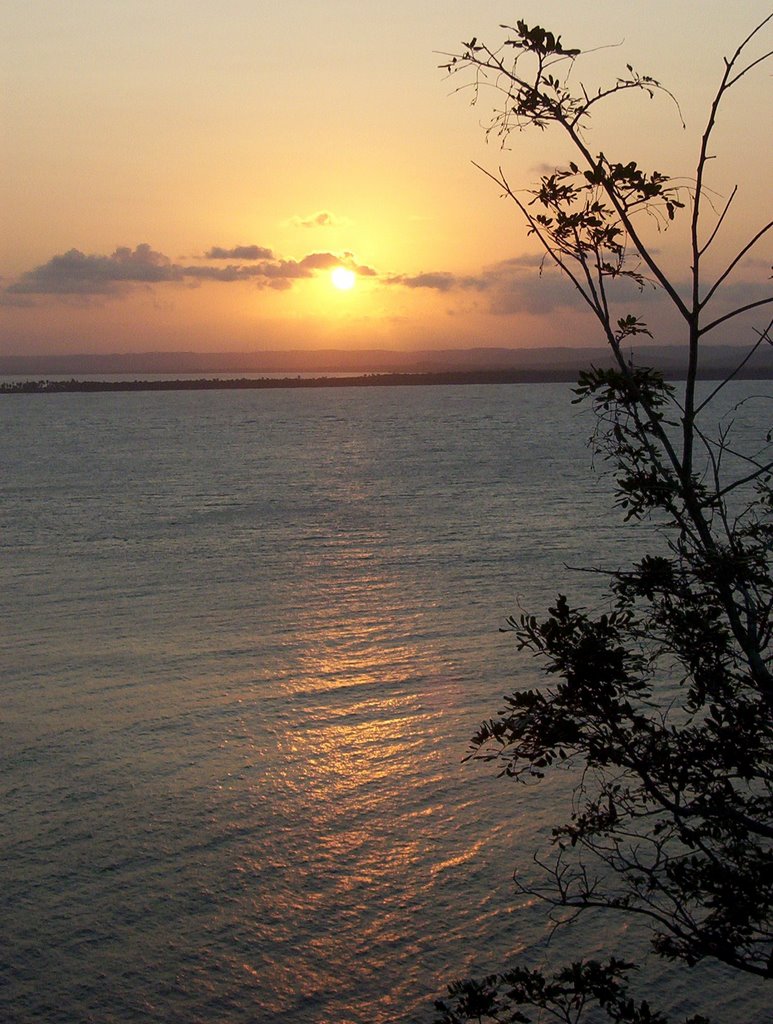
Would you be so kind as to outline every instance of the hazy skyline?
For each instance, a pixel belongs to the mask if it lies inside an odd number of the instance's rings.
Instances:
[[[687,131],[669,102],[636,97],[615,105],[593,131],[592,148],[689,180],[723,58],[770,9],[768,3],[673,3],[466,2],[376,4],[346,0],[269,3],[235,0],[224,11],[199,1],[5,0],[2,22],[3,108],[2,241],[0,245],[0,354],[196,349],[407,348],[597,344],[599,336],[569,287],[552,272],[539,276],[540,256],[516,214],[471,162],[504,169],[512,182],[528,187],[545,167],[569,157],[557,135],[535,133],[513,136],[506,151],[484,141],[485,96],[475,108],[437,66],[469,37],[501,39],[500,23],[522,18],[560,32],[567,45],[596,50],[575,74],[591,86],[614,78],[629,63],[663,81],[678,98]],[[766,70],[735,93],[720,119],[710,185],[722,197],[739,184],[732,221],[723,226],[722,254],[733,254],[765,217],[773,171],[770,141],[773,106]],[[756,298],[770,273],[769,245],[755,251],[733,278],[734,296]],[[680,225],[655,241],[676,277],[687,262]],[[657,326],[661,323],[657,299],[646,293],[631,304]],[[354,288],[334,288],[330,271],[341,265],[357,272]],[[756,51],[773,46],[768,29]]]

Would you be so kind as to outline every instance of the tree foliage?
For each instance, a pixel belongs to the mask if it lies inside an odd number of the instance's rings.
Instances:
[[[730,427],[708,427],[717,397],[761,345],[771,344],[771,322],[763,318],[733,372],[701,400],[696,389],[703,343],[713,330],[746,322],[741,314],[765,314],[773,295],[716,314],[716,302],[741,261],[769,236],[773,221],[764,222],[711,280],[703,278],[707,254],[719,239],[737,190],[718,208],[707,200],[707,170],[718,109],[730,90],[773,54],[749,55],[773,20],[773,14],[754,29],[726,61],[699,143],[695,179],[688,188],[662,173],[591,151],[585,131],[609,97],[629,91],[672,97],[659,82],[628,67],[614,83],[590,94],[569,75],[582,55],[549,31],[518,21],[497,50],[473,39],[444,65],[451,74],[467,73],[476,98],[487,84],[501,101],[488,130],[504,141],[516,130],[555,128],[568,138],[577,157],[524,193],[511,188],[502,171],[490,175],[518,209],[550,260],[570,279],[596,318],[614,356],[614,368],[590,368],[578,381],[575,400],[591,403],[597,416],[592,445],[615,479],[615,501],[627,520],[652,520],[664,536],[663,548],[626,568],[607,572],[608,602],[603,615],[573,607],[560,595],[543,619],[527,614],[507,621],[519,647],[541,659],[548,684],[508,695],[502,712],[479,727],[470,756],[495,762],[504,777],[537,781],[558,764],[577,766],[578,780],[569,819],[555,828],[540,884],[517,880],[522,891],[542,898],[562,918],[596,907],[646,921],[657,954],[691,966],[708,957],[759,978],[773,979],[773,579],[770,558],[773,543],[771,434],[763,431],[756,449],[735,448]],[[632,965],[613,959],[607,964],[579,962],[550,978],[518,968],[477,981],[458,982],[438,1006],[445,1024],[471,1020],[528,1021],[523,1007],[541,1008],[560,1021],[578,1021],[592,1004],[614,1021],[666,1021],[664,1016],[627,998],[624,977]],[[677,387],[624,353],[632,338],[651,333],[637,312],[615,316],[609,288],[620,277],[659,288],[681,318],[687,355],[686,380]],[[664,227],[680,215],[689,218],[690,289],[679,289],[666,272],[640,226],[645,215]]]
[[[612,957],[605,964],[595,961],[575,962],[557,971],[548,979],[541,971],[516,967],[497,975],[456,982],[448,988],[454,1002],[453,1007],[443,1003],[437,1005],[444,1011],[443,1021],[447,1024],[463,1024],[470,1020],[493,1020],[508,1024],[530,1024],[534,1019],[521,1010],[526,1006],[542,1011],[563,1024],[577,1024],[587,1011],[598,1009],[614,1024],[668,1024],[667,1017],[651,1008],[647,1000],[636,1001],[628,995],[626,979],[634,964]],[[684,1024],[709,1024],[707,1018],[696,1014],[688,1019]]]

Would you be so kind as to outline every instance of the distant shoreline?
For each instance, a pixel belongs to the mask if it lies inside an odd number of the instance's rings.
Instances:
[[[520,383],[573,382],[577,375],[559,371],[449,371],[445,372],[393,373],[374,373],[344,376],[284,377],[167,379],[104,380],[53,380],[43,379],[0,383],[0,394],[31,394],[156,391],[245,390],[351,387],[454,385]]]
[[[563,369],[527,370],[518,370],[374,373],[346,376],[223,378],[170,379],[98,380],[54,380],[42,379],[0,383],[0,394],[36,394],[170,391],[235,390],[407,386],[544,383],[576,383],[578,373]],[[773,380],[773,374],[764,372],[741,374],[735,379]],[[709,372],[701,376],[703,380],[723,380],[725,373]],[[670,379],[683,379],[683,374],[668,374]]]
[[[231,380],[270,378],[293,382],[258,386],[338,386],[327,381],[342,375],[360,378],[356,385],[400,383],[467,383],[495,381],[503,383],[572,382],[589,366],[613,366],[614,358],[608,347],[569,348],[556,346],[515,349],[489,347],[408,350],[370,349],[258,350],[246,352],[153,351],[121,353],[82,353],[27,355],[0,354],[0,381],[65,379],[80,381],[99,380],[142,381],[163,376],[166,381],[200,379],[226,381],[212,386],[233,387]],[[720,344],[702,346],[700,374],[703,379],[719,379],[743,366],[743,374],[761,379],[773,379],[773,348],[761,346],[749,361],[747,347]],[[683,379],[688,360],[684,345],[640,345],[625,353],[639,365],[656,367],[670,380]],[[298,375],[316,381],[311,385],[297,385],[294,381]]]

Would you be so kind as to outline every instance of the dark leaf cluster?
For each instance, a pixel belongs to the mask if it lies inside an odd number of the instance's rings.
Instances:
[[[611,958],[605,963],[593,960],[574,962],[546,979],[542,972],[518,968],[476,980],[458,981],[449,986],[447,1000],[438,1000],[436,1024],[464,1024],[487,1021],[503,1024],[534,1024],[546,1018],[539,1011],[546,1011],[552,1019],[569,1024],[579,1021],[586,1010],[594,1009],[602,1012],[608,1024],[669,1024],[669,1018],[651,1008],[646,1000],[636,1001],[628,995],[627,978],[635,966],[620,959]],[[709,1024],[705,1017],[691,1016],[683,1024]],[[538,1015],[524,1013],[523,1008],[538,1010]]]

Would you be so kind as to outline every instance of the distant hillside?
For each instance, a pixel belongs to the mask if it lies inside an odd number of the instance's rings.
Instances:
[[[487,348],[412,351],[370,350],[353,351],[336,349],[207,353],[199,352],[162,352],[31,356],[19,355],[0,356],[0,374],[41,376],[54,375],[156,374],[331,373],[425,373],[505,370],[519,372],[537,379],[575,379],[579,370],[591,364],[606,365],[612,361],[609,350],[604,348],[582,349],[556,347],[523,349]],[[686,361],[684,349],[670,346],[637,346],[635,353],[637,363],[659,367],[669,378],[684,376]],[[745,350],[731,346],[705,346],[702,351],[701,375],[706,378],[720,377],[735,369],[744,357]],[[773,378],[773,349],[765,345],[740,371],[739,376],[746,378]]]

